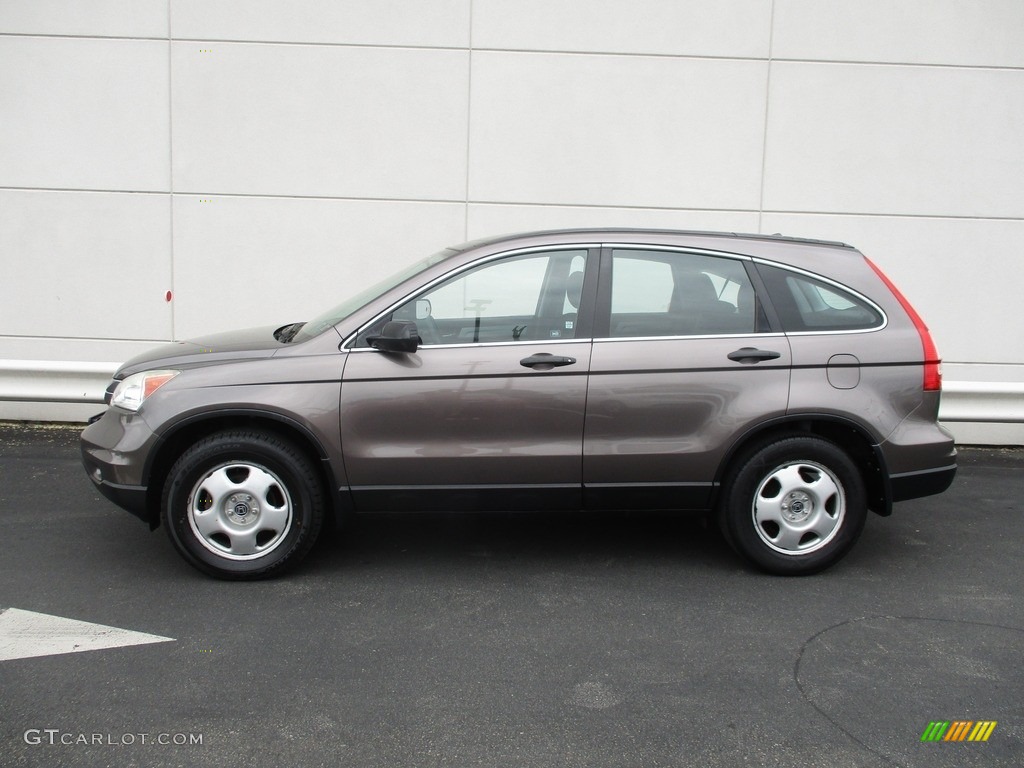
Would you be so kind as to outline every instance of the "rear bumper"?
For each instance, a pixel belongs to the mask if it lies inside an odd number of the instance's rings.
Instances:
[[[955,464],[945,467],[898,474],[890,476],[892,501],[897,502],[941,493],[948,489],[954,480],[957,468]]]
[[[957,466],[957,453],[954,438],[935,418],[938,406],[937,393],[927,393],[927,401],[911,415],[907,417],[879,447],[883,455],[882,467],[887,471],[891,502],[896,502],[938,494],[949,488],[955,477]]]

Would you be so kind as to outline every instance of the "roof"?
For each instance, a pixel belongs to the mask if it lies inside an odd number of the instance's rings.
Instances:
[[[678,230],[651,228],[576,228],[530,231],[480,238],[453,247],[452,250],[461,251],[480,246],[495,244],[508,241],[559,236],[570,236],[585,240],[602,240],[629,239],[630,235],[657,236],[715,238],[755,241],[782,242],[853,249],[851,245],[844,242],[786,236],[779,234],[765,234],[688,230]]]

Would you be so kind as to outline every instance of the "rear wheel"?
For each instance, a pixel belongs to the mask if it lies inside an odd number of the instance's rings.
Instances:
[[[295,565],[315,543],[323,521],[323,496],[317,476],[308,458],[295,445],[274,435],[260,432],[223,432],[200,441],[184,452],[170,471],[163,494],[162,518],[173,545],[191,564],[210,575],[230,579],[255,579],[277,574]]]
[[[757,445],[741,457],[725,485],[720,521],[726,539],[742,555],[766,571],[784,575],[800,575],[814,573],[833,565],[847,553],[861,533],[866,517],[866,495],[862,478],[849,456],[835,444],[817,437],[790,436]]]

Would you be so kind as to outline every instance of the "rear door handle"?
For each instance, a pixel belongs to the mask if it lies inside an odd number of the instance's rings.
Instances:
[[[781,353],[775,351],[763,350],[751,347],[744,347],[728,354],[727,357],[731,360],[746,364],[755,364],[762,361],[777,359],[781,357]]]
[[[537,353],[521,360],[520,364],[525,367],[547,370],[554,367],[576,364],[576,359],[572,357],[561,356],[557,356],[547,353]]]

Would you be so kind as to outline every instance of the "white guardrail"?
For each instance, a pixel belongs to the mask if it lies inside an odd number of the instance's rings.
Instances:
[[[34,360],[0,360],[0,401],[21,402],[90,404],[95,403],[102,404],[106,388],[120,363],[110,362],[44,361]]]
[[[102,404],[106,388],[119,364],[110,362],[41,361],[34,360],[0,360],[0,401],[38,403]],[[1024,423],[1024,382],[981,382],[947,381],[943,385],[940,419],[945,422],[996,423]]]
[[[1024,423],[1024,382],[980,382],[944,381],[939,416],[941,421],[950,422],[993,423]]]

